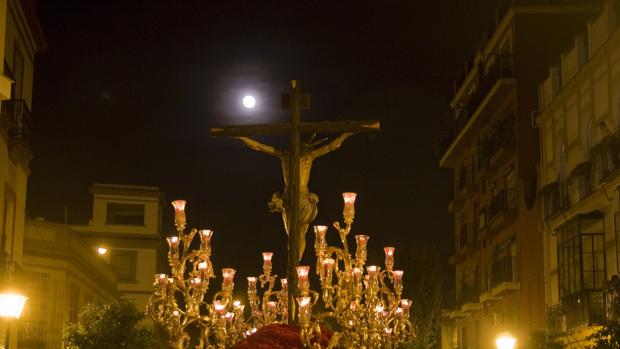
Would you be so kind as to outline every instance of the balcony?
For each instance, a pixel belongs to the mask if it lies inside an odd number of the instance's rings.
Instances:
[[[15,100],[2,101],[2,110],[0,114],[0,127],[7,130],[9,136],[22,139],[29,140],[30,138],[30,130],[31,114],[29,109],[24,100],[13,99]]]
[[[520,285],[518,277],[517,257],[509,255],[501,258],[492,264],[491,271],[491,295],[494,297],[501,297],[511,292],[519,289]]]
[[[604,293],[601,291],[580,291],[561,298],[560,304],[547,308],[547,324],[549,329],[556,334],[566,333],[574,329],[601,324],[605,318],[605,308]]]
[[[514,61],[513,56],[505,55],[494,55],[489,58],[493,61],[486,73],[479,78],[479,84],[474,92],[461,98],[453,104],[454,118],[445,138],[441,143],[439,151],[441,154],[440,167],[455,167],[459,155],[456,150],[463,144],[472,142],[476,135],[474,124],[481,126],[490,118],[493,110],[512,89],[516,84],[514,73]]]
[[[617,171],[620,167],[620,134],[610,134],[605,137],[591,149],[591,156],[593,169],[592,173],[595,185],[606,182],[615,177],[619,171]]]
[[[516,190],[513,188],[503,188],[502,190],[494,194],[490,202],[488,211],[490,224],[490,227],[495,230],[500,230],[508,226],[515,221],[517,214],[517,199]]]
[[[464,283],[461,288],[460,296],[458,300],[458,304],[460,304],[460,308],[463,313],[470,313],[475,312],[480,310],[481,308],[479,301],[479,297],[480,293],[478,287]]]
[[[540,194],[543,201],[544,217],[546,220],[550,219],[557,214],[566,210],[569,206],[567,182],[566,179],[560,178],[559,179],[546,185],[541,189]]]
[[[579,164],[571,171],[570,176],[571,193],[573,193],[571,202],[579,202],[586,198],[593,192],[592,179],[592,169],[591,162],[587,161]]]

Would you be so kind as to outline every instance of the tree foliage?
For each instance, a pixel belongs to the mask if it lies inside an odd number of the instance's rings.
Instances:
[[[594,344],[588,347],[590,349],[615,349],[620,348],[620,323],[616,320],[612,319],[608,319],[604,321],[601,329],[597,331],[588,337],[588,340]]]
[[[403,297],[412,299],[411,317],[415,330],[415,339],[406,347],[414,349],[427,349],[437,347],[440,341],[440,321],[442,301],[442,291],[444,280],[438,248],[426,243],[417,243],[413,246],[405,247],[397,249],[395,268],[404,270],[404,293]]]
[[[125,300],[107,305],[101,305],[87,304],[80,316],[82,322],[69,324],[64,331],[64,338],[67,349],[115,349],[119,348],[132,349],[148,349],[163,348],[163,345],[159,345],[151,331],[139,326],[140,321],[144,319],[145,315],[137,310],[131,302]]]

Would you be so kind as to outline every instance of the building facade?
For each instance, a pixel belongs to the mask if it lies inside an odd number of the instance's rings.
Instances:
[[[455,254],[449,259],[456,269],[456,307],[447,312],[442,327],[442,348],[447,349],[495,349],[495,337],[504,332],[510,332],[521,341],[529,337],[532,332],[545,327],[545,317],[543,239],[540,229],[540,211],[536,200],[539,156],[539,133],[531,117],[538,108],[537,82],[543,79],[553,58],[568,44],[591,15],[601,10],[600,2],[584,1],[542,2],[538,1],[509,1],[500,11],[494,26],[469,64],[465,76],[457,84],[451,104],[452,113],[450,130],[440,150],[440,166],[454,170],[454,190],[448,208],[454,219]]]
[[[22,248],[24,232],[26,191],[29,168],[28,164],[31,158],[31,151],[29,143],[32,97],[32,89],[34,69],[34,56],[45,48],[46,44],[37,16],[34,1],[20,0],[0,0],[0,55],[3,59],[0,63],[0,98],[1,102],[0,107],[0,291],[8,288],[21,289],[19,279],[22,269]],[[8,346],[15,347],[17,340],[17,322],[9,323],[9,330],[4,322],[0,327],[0,348]]]
[[[18,349],[58,349],[63,348],[62,332],[67,323],[78,323],[78,316],[85,304],[108,304],[119,299],[116,272],[106,260],[65,224],[28,219],[26,222],[23,255],[24,274],[21,282],[28,291],[29,302],[20,320],[18,342]]]
[[[72,226],[87,242],[91,248],[104,247],[108,249],[110,263],[118,275],[118,290],[122,298],[134,301],[137,308],[145,311],[148,299],[152,293],[154,276],[158,271],[158,256],[162,246],[161,240],[163,195],[157,187],[103,184],[95,184],[90,188],[93,196],[93,213],[92,218],[88,225],[78,226]]]
[[[569,48],[560,54],[540,85],[540,113],[537,118],[541,136],[540,174],[541,228],[544,239],[545,302],[548,312],[548,328],[569,348],[585,348],[585,338],[606,316],[608,301],[606,289],[610,279],[619,273],[620,263],[618,244],[620,225],[620,198],[617,191],[620,186],[620,21],[620,1],[607,1],[601,14],[588,22],[583,32],[576,36]]]

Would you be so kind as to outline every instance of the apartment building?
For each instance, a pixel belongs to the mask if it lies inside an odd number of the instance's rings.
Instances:
[[[540,228],[540,211],[536,197],[538,188],[539,134],[533,119],[538,106],[538,84],[545,76],[551,63],[583,27],[587,20],[601,9],[600,1],[572,1],[550,2],[514,0],[503,3],[493,27],[477,49],[473,58],[468,64],[464,77],[457,82],[451,105],[451,127],[440,151],[440,166],[454,170],[454,190],[448,208],[454,219],[455,254],[449,259],[456,269],[456,307],[447,312],[442,327],[442,346],[446,349],[495,349],[495,337],[507,331],[523,342],[532,332],[545,327],[545,316],[543,238]]]
[[[162,228],[162,214],[164,198],[158,187],[108,184],[94,184],[90,189],[93,196],[93,214],[89,224],[72,226],[88,244],[92,248],[104,247],[108,249],[110,263],[117,273],[118,277],[118,290],[122,298],[134,301],[137,308],[145,311],[148,299],[152,293],[154,276],[158,271],[158,256],[162,246],[161,236]]]
[[[587,344],[585,339],[605,317],[609,303],[607,290],[610,279],[619,273],[620,265],[618,242],[620,227],[620,198],[618,192],[620,185],[620,1],[607,1],[601,14],[588,22],[583,31],[576,36],[569,47],[558,55],[539,88],[540,112],[536,119],[541,135],[540,175],[541,227],[544,244],[545,303],[548,311],[548,329],[569,348],[584,348]]]
[[[22,273],[22,248],[24,232],[26,192],[31,148],[29,143],[32,99],[32,90],[35,55],[46,48],[46,42],[37,17],[34,1],[20,0],[0,0],[0,55],[3,59],[0,63],[0,158],[0,292],[8,288],[23,290],[19,278]],[[0,325],[0,348],[16,346],[18,330],[17,322],[13,321],[8,325],[3,321]]]
[[[18,349],[63,349],[63,329],[69,323],[78,323],[80,313],[86,304],[109,304],[119,299],[119,293],[117,289],[117,275],[104,254],[88,245],[78,234],[65,224],[50,222],[39,219],[26,219],[23,255],[23,266],[25,270],[22,280],[23,287],[27,290],[29,298],[28,306],[24,309],[19,325]]]

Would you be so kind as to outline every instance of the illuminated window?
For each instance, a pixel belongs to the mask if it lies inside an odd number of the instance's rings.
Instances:
[[[119,282],[130,283],[136,282],[136,275],[137,253],[136,251],[116,250],[112,250],[111,255],[111,263],[117,273]]]
[[[110,203],[107,203],[107,211],[106,220],[107,224],[130,225],[137,225],[141,226],[145,224],[144,222],[145,212],[145,206],[141,204]]]

